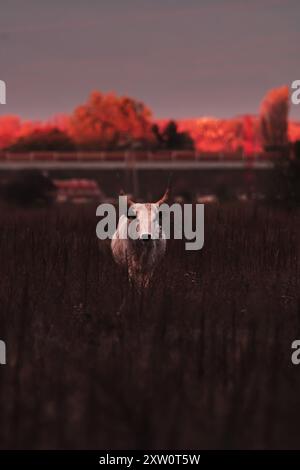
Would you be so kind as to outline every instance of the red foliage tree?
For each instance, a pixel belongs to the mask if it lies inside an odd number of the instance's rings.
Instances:
[[[265,148],[273,149],[277,149],[287,145],[288,141],[288,122],[289,100],[289,91],[287,85],[279,88],[273,89],[268,92],[262,102],[260,113],[260,125],[262,141]]]
[[[129,148],[136,145],[143,146],[150,142],[152,137],[151,128],[151,114],[148,108],[142,103],[127,97],[119,97],[111,93],[104,95],[99,92],[95,91],[90,96],[87,103],[76,108],[70,119],[69,128],[70,135],[79,147],[95,150],[99,149],[120,148]]]
[[[13,143],[18,136],[21,128],[21,122],[19,117],[7,115],[8,116],[4,116],[0,117],[0,147],[1,149],[7,147]]]

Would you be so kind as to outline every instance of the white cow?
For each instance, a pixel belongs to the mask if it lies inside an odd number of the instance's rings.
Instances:
[[[165,254],[166,248],[166,237],[160,226],[159,219],[159,206],[167,201],[169,190],[167,190],[162,198],[157,203],[135,203],[129,200],[130,212],[127,216],[123,215],[120,217],[117,229],[112,238],[111,247],[113,256],[116,262],[127,269],[130,278],[138,288],[148,285],[155,267]],[[126,236],[131,219],[136,219],[136,226],[137,240]]]

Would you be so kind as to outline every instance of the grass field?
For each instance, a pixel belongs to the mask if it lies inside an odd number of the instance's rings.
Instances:
[[[273,211],[264,207],[242,206],[221,206],[207,209],[205,215],[205,246],[200,252],[186,252],[181,242],[170,240],[166,258],[157,271],[148,292],[140,299],[129,285],[125,274],[114,264],[109,251],[99,250],[95,233],[97,221],[94,210],[73,208],[30,211],[2,210],[0,216],[0,338],[6,341],[8,365],[0,366],[0,448],[120,448],[175,449],[184,448],[299,448],[300,398],[300,368],[291,364],[291,342],[300,337],[300,214]],[[127,305],[121,316],[116,313],[126,293]]]

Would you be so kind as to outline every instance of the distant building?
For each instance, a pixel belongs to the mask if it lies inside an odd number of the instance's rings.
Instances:
[[[58,180],[56,179],[53,181],[57,189],[56,202],[61,203],[72,202],[70,203],[82,204],[103,199],[103,193],[100,189],[97,182],[91,179],[72,179]]]

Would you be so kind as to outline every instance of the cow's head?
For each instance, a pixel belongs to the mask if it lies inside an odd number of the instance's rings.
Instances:
[[[159,209],[162,204],[167,202],[169,195],[170,191],[168,187],[163,197],[155,203],[136,203],[130,199],[128,202],[128,212],[127,217],[130,221],[131,219],[136,221],[136,227],[135,229],[138,235],[138,240],[147,243],[164,238],[164,234],[162,232],[160,216],[161,214]]]

